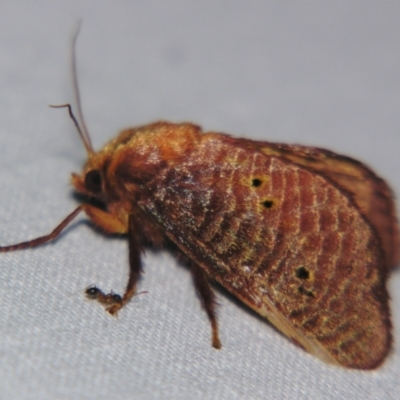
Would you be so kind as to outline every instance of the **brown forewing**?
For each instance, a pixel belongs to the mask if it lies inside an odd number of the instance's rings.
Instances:
[[[223,135],[205,134],[200,143],[187,158],[173,168],[166,168],[152,181],[147,184],[138,204],[180,249],[203,268],[223,286],[256,311],[270,320],[274,325],[295,342],[325,361],[353,368],[372,368],[380,364],[389,351],[391,339],[387,291],[385,287],[385,257],[378,234],[362,213],[349,193],[323,175],[284,158],[249,148],[248,141],[233,139]]]
[[[400,242],[398,225],[392,191],[385,181],[378,177],[372,170],[362,163],[349,157],[343,156],[324,149],[296,145],[278,144],[263,142],[252,143],[265,153],[271,155],[275,155],[325,175],[353,194],[354,200],[377,230],[382,240],[387,260],[387,266],[392,268],[398,266],[400,259]]]

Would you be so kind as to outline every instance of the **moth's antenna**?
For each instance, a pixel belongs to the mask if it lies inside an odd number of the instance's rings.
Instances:
[[[77,128],[83,141],[88,155],[94,153],[90,137],[84,118],[81,105],[80,95],[77,76],[76,57],[76,43],[77,39],[80,29],[81,25],[81,21],[79,21],[74,32],[71,43],[71,68],[72,74],[73,88],[77,109],[78,119],[80,123],[81,129]],[[76,122],[75,124],[79,126]]]
[[[71,119],[72,119],[77,130],[83,142],[88,154],[89,155],[93,153],[90,142],[88,143],[87,144],[86,139],[82,130],[77,120],[72,111],[72,108],[70,104],[65,104],[61,105],[49,105],[49,107],[54,108],[68,108],[69,115]]]

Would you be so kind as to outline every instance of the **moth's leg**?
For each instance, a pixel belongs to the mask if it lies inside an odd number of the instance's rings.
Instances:
[[[82,205],[78,207],[61,222],[51,233],[31,240],[12,245],[6,246],[0,246],[0,252],[7,252],[29,248],[35,247],[54,240],[58,238],[58,237],[66,226],[84,209]]]
[[[113,315],[127,303],[134,295],[136,290],[136,286],[141,274],[142,270],[141,254],[142,250],[142,237],[141,237],[139,224],[135,223],[135,219],[132,213],[129,217],[128,235],[129,249],[129,260],[130,272],[128,282],[121,302],[116,303],[106,309],[108,312]]]
[[[89,204],[84,204],[81,206],[94,225],[107,233],[114,233],[123,234],[127,232],[126,226],[119,220],[112,215],[100,209]],[[122,303],[122,298],[119,294],[110,293],[106,294],[100,289],[95,286],[91,286],[85,290],[86,297],[91,300],[95,300],[107,307],[111,307],[118,303]]]
[[[221,348],[221,343],[219,337],[218,326],[216,312],[216,297],[214,292],[209,282],[208,277],[206,273],[202,268],[192,261],[191,264],[191,271],[196,291],[201,300],[202,306],[205,310],[207,314],[211,324],[212,332],[212,346],[217,349]]]
[[[130,215],[128,223],[129,260],[130,272],[128,282],[123,296],[112,293],[106,294],[96,287],[89,287],[86,291],[87,298],[96,300],[107,307],[106,309],[111,315],[115,315],[133,296],[135,293],[137,283],[140,277],[140,273],[142,272],[141,255],[142,247],[142,238],[140,234],[139,225],[135,223],[134,217]]]

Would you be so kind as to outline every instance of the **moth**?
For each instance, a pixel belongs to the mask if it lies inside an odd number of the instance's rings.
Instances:
[[[392,192],[387,184],[365,165],[351,158],[318,148],[241,139],[220,133],[202,131],[200,127],[191,123],[172,123],[163,121],[124,130],[97,152],[93,150],[81,109],[74,56],[73,61],[74,80],[79,120],[75,118],[69,103],[58,107],[67,107],[86,149],[87,160],[80,174],[72,174],[72,186],[85,200],[48,235],[26,242],[0,248],[4,252],[33,247],[56,239],[60,233],[79,213],[84,212],[93,224],[105,233],[126,235],[129,243],[129,277],[124,294],[105,293],[95,285],[86,289],[86,296],[101,303],[110,314],[115,315],[126,305],[135,293],[142,269],[141,254],[147,243],[159,248],[172,244],[177,255],[189,265],[195,288],[211,324],[212,347],[221,348],[217,321],[215,295],[209,281],[216,281],[248,306],[266,318],[278,329],[295,343],[327,363],[358,369],[372,369],[381,364],[391,348],[391,325],[386,282],[390,269],[399,262],[399,235]]]

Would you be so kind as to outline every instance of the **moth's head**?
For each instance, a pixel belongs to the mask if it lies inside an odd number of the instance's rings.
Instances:
[[[70,104],[56,105],[51,105],[52,108],[67,108],[70,116],[73,121],[79,135],[86,150],[88,158],[87,162],[81,174],[72,173],[72,184],[79,193],[92,198],[101,198],[104,191],[104,180],[102,173],[104,162],[104,157],[101,156],[101,152],[97,153],[93,150],[91,139],[85,124],[80,106],[80,101],[78,89],[75,82],[74,88],[76,92],[79,116],[81,121],[81,126],[78,120],[72,112],[72,108]],[[76,80],[75,71],[75,67],[73,70],[73,74]]]
[[[94,153],[90,154],[89,158],[80,174],[72,173],[71,182],[76,191],[80,194],[92,199],[94,199],[106,204],[110,201],[110,194],[107,189],[105,173],[106,173],[106,167],[108,163],[108,157],[101,152],[99,153]]]
[[[90,137],[84,121],[80,105],[79,93],[77,87],[75,85],[79,115],[81,122],[81,126],[78,121],[78,119],[73,115],[71,104],[65,104],[58,106],[49,106],[55,108],[67,108],[70,116],[73,121],[87,153],[87,161],[81,174],[72,173],[72,184],[78,193],[101,202],[106,205],[109,201],[109,197],[106,192],[104,175],[109,158],[106,149],[96,153],[93,149]]]
[[[79,175],[73,172],[71,180],[73,186],[77,192],[86,196],[95,198],[99,196],[103,193],[104,189],[104,180],[102,175],[100,171],[96,169],[92,169]]]
[[[87,153],[87,160],[81,172],[72,174],[71,181],[72,185],[78,193],[87,197],[101,202],[106,205],[111,202],[118,201],[120,197],[117,192],[118,182],[115,176],[115,165],[121,164],[124,158],[121,154],[126,152],[120,151],[124,146],[136,133],[136,129],[128,129],[123,131],[115,138],[109,141],[100,151],[96,152],[92,149],[90,142],[88,143],[86,138],[83,139]]]

